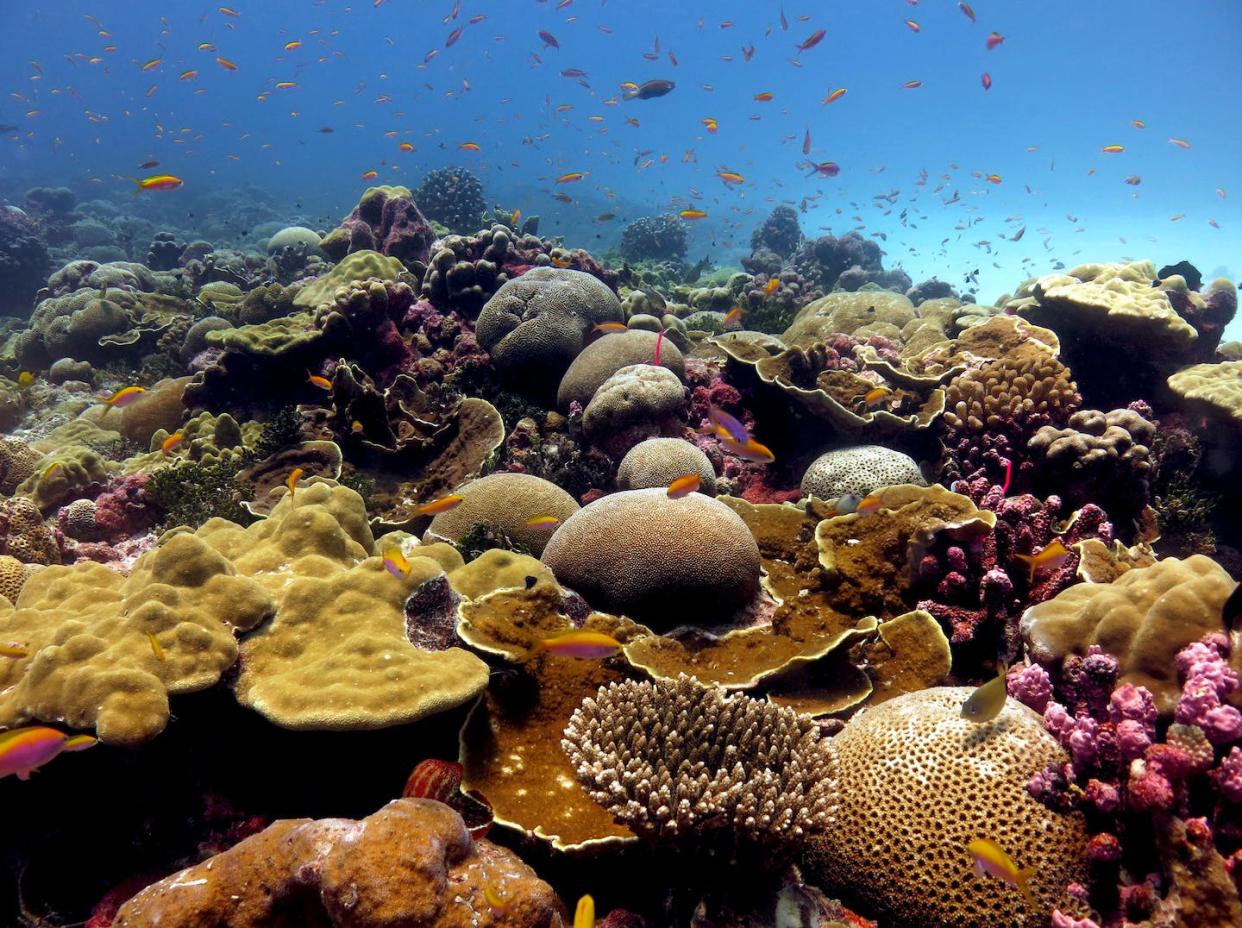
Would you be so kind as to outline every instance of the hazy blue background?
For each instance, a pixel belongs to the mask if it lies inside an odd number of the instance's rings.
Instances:
[[[0,188],[14,194],[33,184],[66,184],[85,197],[128,196],[139,164],[151,158],[186,181],[181,191],[146,194],[135,209],[156,211],[188,230],[195,197],[214,188],[261,189],[288,207],[288,217],[330,223],[351,208],[373,168],[381,181],[416,184],[427,169],[462,163],[482,177],[489,201],[543,216],[542,233],[565,233],[569,244],[600,250],[616,243],[624,220],[693,204],[710,215],[694,226],[693,260],[705,253],[722,262],[749,251],[749,233],[775,203],[813,197],[801,219],[805,233],[884,232],[888,265],[902,264],[916,281],[936,274],[960,287],[963,274],[979,268],[980,296],[988,301],[1054,264],[1148,256],[1160,264],[1188,258],[1206,274],[1238,273],[1242,198],[1238,88],[1242,86],[1242,7],[1233,0],[977,0],[973,24],[952,0],[853,0],[770,2],[575,0],[558,11],[553,0],[465,0],[451,23],[452,1],[235,0],[233,18],[207,3],[5,0],[0,20],[0,122],[21,127],[0,138]],[[674,79],[678,87],[663,99],[612,103],[623,80]],[[801,144],[810,129],[813,159],[842,165],[836,179],[804,178]],[[796,45],[822,26],[828,35],[792,65]],[[746,184],[729,189],[714,174],[721,165],[746,175]],[[567,171],[590,171],[584,181],[555,187],[551,179]],[[821,107],[828,90],[845,85],[846,97]],[[984,48],[991,30],[1007,37],[995,51]],[[588,88],[558,72],[584,69]],[[545,48],[538,29],[555,35],[561,49]],[[237,63],[235,73],[216,65],[217,54]],[[703,118],[719,119],[719,133],[706,133]],[[158,56],[164,63],[144,74],[141,63]],[[481,153],[458,151],[462,142],[478,142]],[[1127,147],[1121,155],[1100,153],[1110,143]],[[444,41],[457,26],[464,32],[451,48]],[[572,195],[571,205],[552,201],[554,191]],[[1168,143],[1170,136],[1189,140],[1189,151]],[[979,82],[986,70],[995,83],[986,93]],[[1026,226],[1020,243],[1001,239]],[[893,205],[872,198],[897,191]]]

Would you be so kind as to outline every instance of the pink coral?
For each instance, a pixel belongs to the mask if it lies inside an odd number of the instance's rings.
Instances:
[[[1242,803],[1242,749],[1235,746],[1230,750],[1217,769],[1213,771],[1213,779],[1224,798],[1232,803]]]
[[[1047,707],[1053,692],[1051,677],[1043,667],[1037,664],[1010,670],[1006,683],[1008,694],[1033,710],[1042,714]]]

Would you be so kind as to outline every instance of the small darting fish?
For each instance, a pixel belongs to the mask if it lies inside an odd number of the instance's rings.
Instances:
[[[678,499],[698,491],[701,485],[701,478],[696,472],[679,476],[668,485],[667,494],[669,498]]]
[[[399,578],[410,574],[411,567],[400,547],[394,547],[385,551],[383,558],[383,566],[394,576]]]
[[[286,484],[292,496],[295,492],[296,485],[303,475],[304,471],[302,467],[296,467],[289,475],[287,479]]]
[[[641,99],[646,100],[663,96],[675,89],[675,82],[668,80],[658,79],[647,81],[631,90],[626,90],[623,94],[623,100]]]
[[[997,676],[976,688],[963,704],[960,717],[981,724],[992,720],[1003,710],[1007,697],[1007,668],[1002,664]]]
[[[433,516],[452,509],[459,505],[465,500],[463,496],[456,494],[450,494],[417,507],[416,512],[420,515],[429,515]]]
[[[32,773],[64,751],[81,751],[98,743],[94,737],[83,735],[72,736],[52,728],[41,726],[30,726],[11,730],[0,734],[0,779],[12,775],[23,781],[28,780]]]
[[[1029,566],[1028,584],[1033,583],[1037,572],[1042,569],[1057,569],[1064,564],[1070,553],[1059,536],[1036,554],[1021,554],[1015,555]]]
[[[133,178],[136,185],[135,195],[145,191],[155,190],[159,191],[176,189],[182,186],[184,182],[181,178],[171,175],[156,175],[145,179]]]
[[[1029,881],[1034,872],[1034,868],[1020,869],[1007,853],[994,842],[988,839],[975,839],[969,843],[967,847],[974,861],[974,871],[980,875],[989,875],[1001,880],[1018,889],[1023,895],[1030,909],[1039,910],[1039,906],[1029,888]]]
[[[621,643],[611,636],[603,633],[581,629],[572,629],[562,633],[543,638],[539,642],[537,648],[559,657],[570,657],[580,659],[602,659],[610,657],[618,653],[622,647]]]
[[[590,895],[583,895],[578,902],[576,909],[572,928],[594,928],[595,922],[595,909],[593,899]]]

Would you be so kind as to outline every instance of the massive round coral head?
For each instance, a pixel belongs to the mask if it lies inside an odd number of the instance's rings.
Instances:
[[[697,493],[673,500],[663,487],[620,492],[598,499],[571,516],[551,538],[541,557],[562,583],[578,591],[597,609],[621,613],[654,626],[666,628],[688,623],[723,622],[758,593],[760,568],[758,545],[744,522],[722,502]]]
[[[1083,906],[1064,892],[1069,882],[1086,880],[1086,833],[1081,815],[1054,812],[1031,797],[1026,786],[1032,775],[1051,763],[1063,763],[1068,759],[1037,714],[1010,698],[995,719],[982,725],[961,717],[962,703],[973,693],[970,687],[938,687],[902,695],[856,716],[832,741],[839,786],[829,813],[830,828],[814,849],[814,868],[829,887],[865,898],[869,911],[894,928],[998,928],[1044,928],[1051,907],[1081,917]],[[1014,885],[974,873],[968,843],[984,838],[998,845],[1021,868],[1034,868],[1028,884],[1041,910],[1030,908]]]

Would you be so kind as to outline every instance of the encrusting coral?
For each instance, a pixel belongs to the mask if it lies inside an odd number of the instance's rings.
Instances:
[[[226,925],[236,928],[391,928],[418,925],[427,928],[553,928],[564,923],[564,908],[552,889],[512,852],[483,839],[473,841],[461,817],[446,805],[429,799],[397,799],[365,819],[281,820],[214,857],[149,886],[121,906],[113,925],[117,928],[153,928],[157,926]]]

